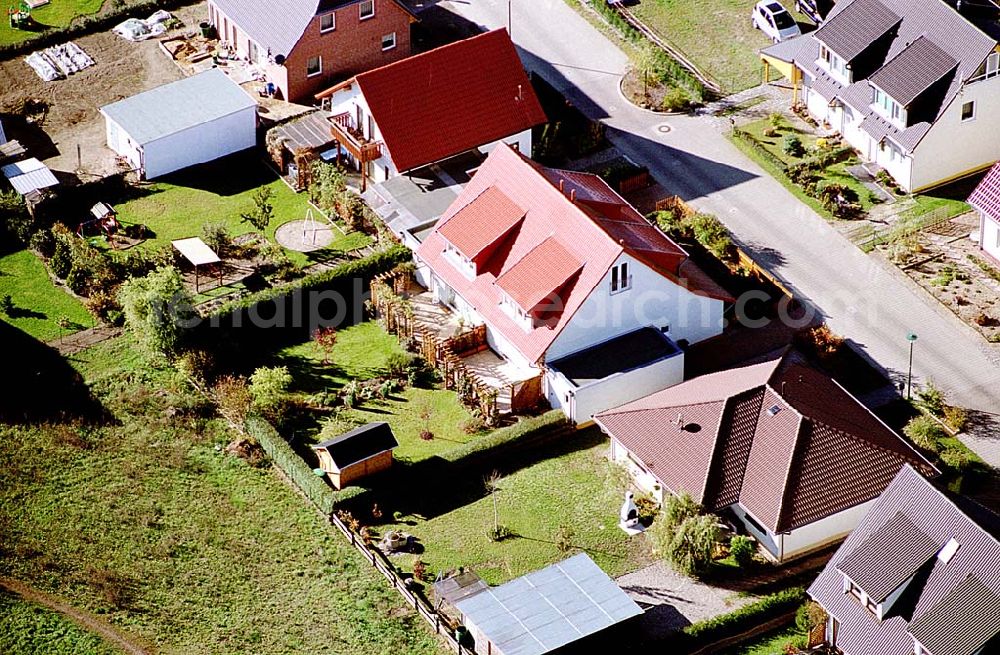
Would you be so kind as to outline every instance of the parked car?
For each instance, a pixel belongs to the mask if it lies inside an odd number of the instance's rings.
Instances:
[[[797,23],[786,9],[779,3],[773,0],[760,0],[753,9],[752,22],[755,28],[759,29],[775,43],[801,35],[801,31]]]
[[[834,3],[834,0],[796,0],[795,5],[795,10],[810,18],[817,26],[821,25],[832,8]]]

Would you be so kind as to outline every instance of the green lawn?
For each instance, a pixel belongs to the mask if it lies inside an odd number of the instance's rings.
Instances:
[[[395,528],[415,535],[425,550],[419,556],[426,564],[427,571],[433,574],[462,566],[473,569],[490,584],[498,584],[561,560],[580,550],[588,553],[605,571],[616,577],[651,561],[645,536],[628,537],[617,525],[618,515],[627,481],[619,469],[606,460],[607,442],[596,431],[578,434],[579,449],[573,450],[573,444],[562,444],[560,450],[538,454],[540,460],[503,477],[497,497],[500,522],[518,535],[499,542],[492,542],[486,534],[493,526],[493,501],[486,495],[481,476],[430,482],[410,498],[395,497],[396,506],[383,508],[384,516],[392,516],[395,510],[401,513],[402,523],[379,526],[380,530]],[[560,530],[564,525],[573,532],[567,540],[573,547],[564,553],[557,545]],[[411,570],[415,555],[402,555],[399,564]]]
[[[757,50],[768,45],[770,41],[751,25],[751,12],[756,0],[644,0],[632,8],[635,15],[666,39],[670,44],[678,48],[702,70],[720,84],[727,94],[761,84],[763,69]]]
[[[723,655],[786,655],[785,645],[790,643],[799,648],[804,648],[806,644],[806,637],[793,626],[775,632],[769,633],[754,640],[723,651]]]
[[[117,655],[121,652],[111,647],[100,638],[80,628],[63,616],[10,595],[0,593],[0,651],[6,655]]]
[[[163,653],[335,653],[440,653],[432,635],[377,573],[270,468],[256,469],[221,450],[235,436],[219,419],[213,419],[197,396],[176,374],[151,367],[135,356],[128,336],[77,355],[74,362],[117,421],[103,426],[68,421],[26,427],[0,426],[0,506],[4,507],[4,538],[0,543],[0,575],[15,577],[60,596],[155,644]]]
[[[78,16],[93,14],[99,11],[105,0],[53,0],[49,4],[31,11],[32,17],[36,25],[37,29],[29,31],[25,30],[16,30],[11,28],[9,20],[3,19],[0,23],[0,45],[17,43],[31,37],[43,29],[51,27],[60,28],[68,26],[72,20]],[[9,6],[16,6],[16,2],[9,2]]]
[[[0,319],[4,320],[42,341],[50,341],[59,337],[60,333],[67,334],[93,325],[94,321],[83,305],[75,298],[53,284],[47,273],[44,264],[29,250],[19,250],[5,254],[0,254],[0,297],[9,294],[12,298],[15,308],[13,316],[0,315]],[[65,317],[74,325],[67,330],[62,330],[57,322],[61,317]]]
[[[341,409],[330,419],[322,438],[335,436],[365,423],[377,421],[389,422],[400,445],[393,456],[402,461],[415,462],[451,449],[478,436],[466,434],[461,427],[471,416],[453,391],[409,387],[385,400],[372,400],[355,409]],[[352,380],[368,380],[385,373],[386,362],[391,353],[404,353],[397,339],[374,322],[366,322],[340,331],[329,364],[323,364],[323,354],[315,343],[309,342],[282,349],[275,357],[276,363],[287,365],[295,380],[293,390],[305,393],[314,393],[328,389],[338,389]],[[321,440],[321,435],[316,426],[308,425],[300,433],[293,432],[290,436],[314,442]],[[422,440],[419,435],[426,428],[434,434],[433,440]],[[425,408],[431,413],[427,424],[420,415]]]
[[[210,224],[223,224],[233,237],[253,231],[253,226],[242,221],[241,214],[253,208],[253,195],[257,188],[265,186],[272,190],[273,218],[266,231],[267,237],[273,241],[275,230],[285,222],[305,219],[309,206],[307,194],[294,192],[269,168],[253,155],[239,154],[216,161],[195,166],[162,178],[141,189],[141,196],[116,205],[119,216],[125,222],[145,224],[156,234],[150,243],[163,244],[178,239],[202,235],[203,226]],[[337,238],[326,248],[311,254],[285,250],[295,265],[303,266],[333,252],[354,250],[370,243],[370,238],[361,233],[350,233]],[[325,224],[323,216],[313,208],[314,218]]]

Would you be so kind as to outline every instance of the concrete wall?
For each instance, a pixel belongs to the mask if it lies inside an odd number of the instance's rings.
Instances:
[[[185,131],[170,135],[146,144],[142,147],[144,160],[145,178],[152,179],[195,164],[211,161],[232,153],[254,147],[256,143],[256,105],[213,121],[192,127]]]
[[[290,101],[310,105],[315,104],[313,95],[349,76],[388,64],[409,56],[411,52],[410,32],[411,16],[393,0],[375,0],[375,15],[361,21],[357,2],[335,10],[335,30],[320,32],[320,16],[314,17],[290,53],[270,53],[271,57],[281,54],[287,58],[284,66],[266,66],[269,80],[275,83],[281,91],[282,97]],[[224,39],[233,43],[233,23],[215,3],[210,3],[210,19],[221,35],[228,27],[228,35]],[[249,56],[251,38],[237,25],[235,43],[241,56]],[[308,77],[306,70],[308,58],[320,55],[323,60],[322,73]],[[383,52],[381,45],[383,35],[396,32],[396,47]],[[262,57],[266,58],[268,53],[262,49]]]
[[[618,373],[578,388],[560,372],[550,368],[546,376],[548,380],[547,396],[553,408],[561,408],[568,418],[578,424],[590,422],[596,413],[621,405],[682,382],[684,378],[684,356],[682,351],[671,356],[640,368]]]
[[[684,339],[692,343],[720,334],[723,328],[723,301],[697,295],[683,288],[626,254],[622,254],[614,264],[628,261],[632,284],[628,290],[612,293],[610,285],[611,275],[610,270],[577,311],[546,353],[546,361],[550,361],[644,326],[670,327],[668,334],[675,342]]]

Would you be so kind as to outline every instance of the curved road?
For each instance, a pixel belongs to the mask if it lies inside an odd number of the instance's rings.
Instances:
[[[904,336],[911,330],[918,334],[914,357],[914,379],[932,379],[953,402],[980,412],[987,424],[963,440],[987,461],[1000,468],[1000,348],[989,344],[899,273],[858,249],[734,147],[723,135],[728,122],[707,116],[659,116],[634,107],[620,96],[617,84],[629,61],[620,49],[565,3],[577,0],[510,0],[512,36],[527,67],[555,86],[591,117],[605,122],[612,142],[633,161],[648,166],[659,182],[697,208],[720,217],[739,240],[827,321],[833,331],[844,336],[897,381],[906,375],[909,345]],[[508,25],[508,0],[450,0],[439,5],[488,29]],[[656,129],[666,121],[672,129],[666,133]]]

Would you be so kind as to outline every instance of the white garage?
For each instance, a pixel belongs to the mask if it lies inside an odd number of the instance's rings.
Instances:
[[[151,90],[100,108],[106,120],[106,137],[109,148],[128,161],[143,179],[152,179],[192,165],[207,162],[256,145],[257,102],[218,68],[210,70]]]

